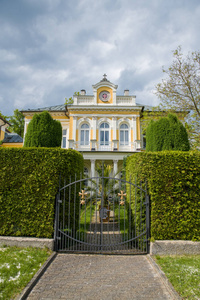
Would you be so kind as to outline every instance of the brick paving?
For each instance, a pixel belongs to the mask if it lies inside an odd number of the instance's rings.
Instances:
[[[59,299],[74,300],[93,300],[144,299],[177,299],[173,291],[169,288],[156,268],[150,262],[147,256],[141,255],[135,256],[101,255],[59,254],[40,279],[30,294],[27,299],[32,300],[55,300]]]

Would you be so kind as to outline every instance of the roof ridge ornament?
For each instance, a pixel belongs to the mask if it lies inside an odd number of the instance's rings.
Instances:
[[[103,76],[103,80],[102,78],[101,82],[104,81],[108,81],[107,77],[106,79],[107,75],[107,74],[104,73]]]

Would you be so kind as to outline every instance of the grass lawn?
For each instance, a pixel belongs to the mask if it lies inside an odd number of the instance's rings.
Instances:
[[[46,260],[51,255],[51,251],[47,249],[31,248],[6,247],[1,247],[0,250],[0,299],[4,299],[6,300],[10,299],[19,294],[32,278]]]
[[[158,264],[164,272],[167,277],[176,290],[180,295],[184,299],[200,299],[200,255],[194,255],[192,256],[156,256],[155,259]]]

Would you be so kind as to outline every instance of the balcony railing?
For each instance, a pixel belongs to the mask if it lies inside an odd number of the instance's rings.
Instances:
[[[84,145],[84,144],[80,142],[76,142],[73,140],[69,140],[69,148],[74,149],[78,151],[114,151],[131,152],[140,151],[141,149],[141,141],[130,142],[129,144],[125,145],[120,144],[118,140],[114,140],[110,142],[104,142],[106,143],[98,142],[95,140],[90,140],[89,144]]]

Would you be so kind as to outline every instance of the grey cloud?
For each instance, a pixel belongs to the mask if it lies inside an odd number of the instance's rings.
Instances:
[[[0,110],[5,114],[11,114],[15,108],[23,109],[64,103],[64,97],[70,97],[76,91],[85,88],[88,93],[92,93],[92,85],[100,80],[105,71],[108,75],[108,79],[119,85],[118,93],[122,95],[124,88],[129,88],[131,93],[137,95],[137,101],[145,104],[158,103],[157,98],[152,92],[156,83],[160,81],[162,76],[162,65],[169,66],[172,60],[172,51],[180,44],[185,52],[200,49],[198,28],[200,13],[200,4],[198,0],[172,0],[166,1],[154,0],[150,1],[142,0],[104,0],[100,1],[84,0],[65,1],[61,0],[21,0],[15,1],[1,0],[0,7],[0,23],[1,29],[0,38]]]

